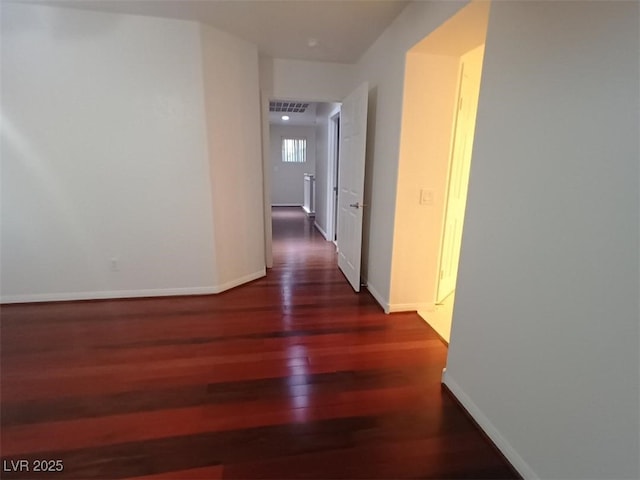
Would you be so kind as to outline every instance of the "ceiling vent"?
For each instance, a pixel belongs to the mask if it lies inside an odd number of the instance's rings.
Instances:
[[[270,101],[269,106],[269,111],[272,112],[302,113],[304,113],[309,106],[309,103],[286,102],[282,101]]]

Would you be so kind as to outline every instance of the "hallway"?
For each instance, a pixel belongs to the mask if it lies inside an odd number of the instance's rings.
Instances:
[[[415,313],[385,315],[366,289],[356,295],[337,268],[333,244],[325,241],[299,208],[277,208],[273,214],[274,266],[266,277],[219,295],[13,305],[2,306],[2,460],[61,459],[65,470],[59,473],[4,472],[3,478],[144,478],[148,479],[247,478],[514,478],[514,473],[439,384],[447,353],[437,334]]]

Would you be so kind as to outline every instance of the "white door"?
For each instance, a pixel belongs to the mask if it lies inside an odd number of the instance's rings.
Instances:
[[[365,160],[368,94],[368,84],[365,82],[343,100],[340,119],[340,153],[338,187],[338,233],[337,237],[338,259],[338,265],[356,292],[360,291],[360,282],[364,187]]]
[[[440,303],[455,290],[462,236],[475,127],[476,114],[480,85],[484,46],[480,46],[462,56],[458,103],[451,154],[445,223],[443,235],[440,265],[440,277],[438,283],[437,302]]]

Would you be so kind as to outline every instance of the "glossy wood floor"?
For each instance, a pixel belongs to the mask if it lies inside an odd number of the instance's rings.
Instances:
[[[385,315],[367,291],[355,295],[337,268],[333,245],[323,240],[299,209],[274,209],[274,267],[265,278],[217,296],[204,296],[2,306],[2,478],[143,478],[147,479],[290,478],[514,478],[514,473],[439,384],[447,349],[435,333],[415,314]],[[65,470],[60,473],[35,473],[35,459],[61,460]],[[29,472],[16,473],[16,460],[28,460]]]

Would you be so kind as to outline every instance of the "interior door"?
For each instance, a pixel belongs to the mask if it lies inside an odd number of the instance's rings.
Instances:
[[[365,82],[343,100],[340,119],[340,153],[338,187],[338,233],[337,237],[338,259],[338,265],[355,291],[360,291],[360,279],[362,238],[364,185],[366,137],[368,96],[368,84]]]
[[[333,243],[337,245],[338,216],[339,205],[338,201],[339,193],[339,173],[340,151],[339,147],[340,129],[340,117],[338,116],[334,119],[336,131],[335,140],[335,161],[333,185],[334,185],[333,192],[334,197],[333,200]]]
[[[453,142],[452,146],[444,230],[443,234],[440,267],[440,277],[438,282],[437,303],[441,303],[455,290],[461,245],[473,144],[477,108],[480,85],[484,46],[480,46],[462,56],[459,92]]]

